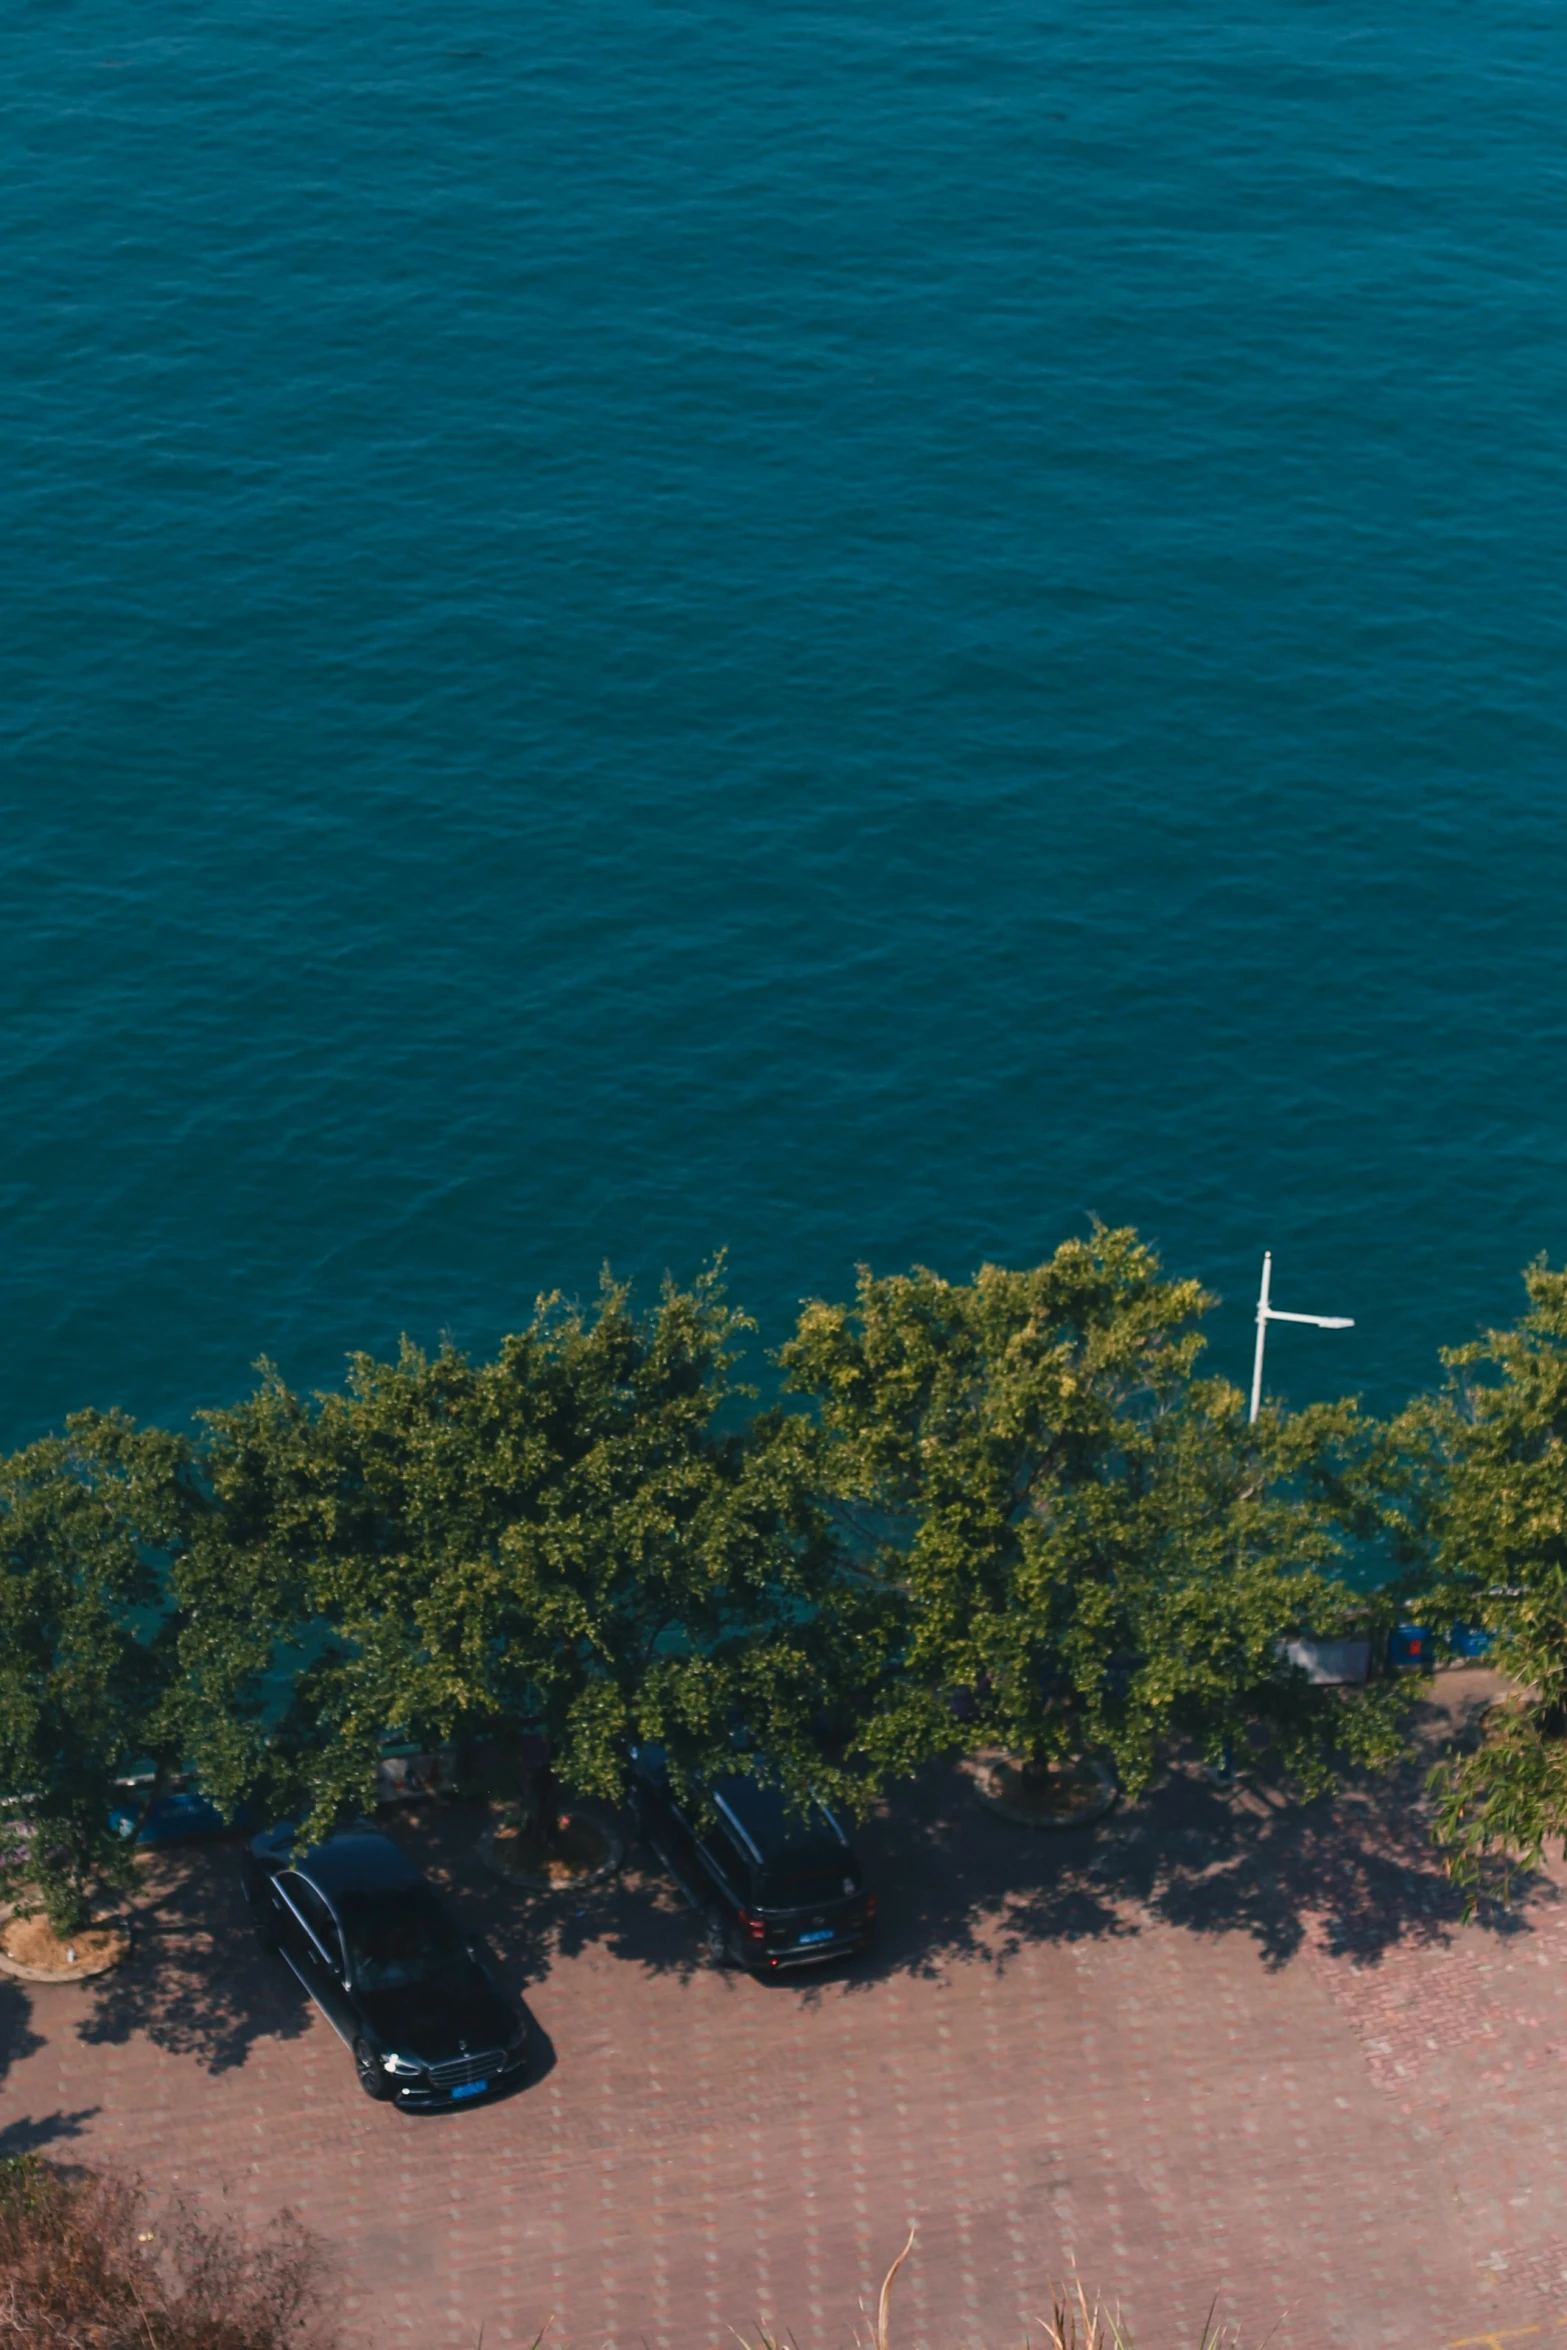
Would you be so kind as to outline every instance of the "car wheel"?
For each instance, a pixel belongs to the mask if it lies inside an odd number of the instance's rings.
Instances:
[[[734,1962],[734,1956],[729,1926],[721,1911],[715,1907],[708,1907],[702,1914],[702,1937],[704,1954],[709,1964],[718,1968],[727,1968]]]
[[[365,2041],[361,2039],[355,2043],[353,2054],[359,2085],[368,2097],[377,2102],[386,2102],[394,2095],[394,2085]]]

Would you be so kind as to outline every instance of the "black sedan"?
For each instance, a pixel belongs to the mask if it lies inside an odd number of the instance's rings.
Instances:
[[[261,1947],[282,1956],[352,2053],[361,2087],[373,2099],[426,2110],[478,2099],[519,2081],[526,2066],[526,2024],[504,1998],[473,1943],[464,1939],[435,1891],[391,1838],[369,1831],[343,1834],[294,1858],[291,1831],[283,1827],[256,1837],[243,1859],[244,1888]]]
[[[860,1863],[834,1814],[818,1802],[804,1818],[788,1810],[779,1790],[748,1771],[716,1780],[710,1788],[711,1825],[675,1798],[662,1750],[649,1745],[632,1751],[628,1804],[643,1834],[701,1916],[708,1955],[719,1965],[741,1965],[760,1975],[774,1975],[842,1958],[867,1948],[873,1936],[877,1896],[865,1888]]]

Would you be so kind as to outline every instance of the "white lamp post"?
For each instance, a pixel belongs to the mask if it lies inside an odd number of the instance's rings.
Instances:
[[[1273,1308],[1270,1302],[1271,1268],[1271,1252],[1265,1252],[1257,1312],[1257,1335],[1249,1423],[1255,1423],[1260,1411],[1266,1332],[1269,1321],[1282,1321],[1308,1324],[1325,1329],[1342,1329],[1354,1326],[1352,1318],[1289,1313]]]

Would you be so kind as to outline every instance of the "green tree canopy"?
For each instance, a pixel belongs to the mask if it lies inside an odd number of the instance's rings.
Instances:
[[[831,1556],[808,1488],[808,1430],[776,1411],[726,1430],[737,1347],[749,1324],[727,1304],[716,1270],[686,1291],[669,1284],[651,1313],[635,1313],[625,1288],[607,1280],[591,1312],[550,1297],[490,1363],[474,1364],[450,1347],[431,1358],[406,1342],[395,1362],[355,1356],[345,1389],[305,1402],[271,1373],[238,1408],[209,1415],[205,1467],[216,1505],[177,1566],[190,1753],[209,1792],[229,1807],[257,1786],[317,1827],[371,1802],[380,1740],[392,1728],[431,1741],[504,1720],[537,1722],[556,1742],[560,1776],[579,1791],[617,1795],[628,1741],[661,1740],[681,1780],[716,1762],[743,1723],[796,1793],[823,1778],[813,1724],[832,1665]]]
[[[1492,1862],[1533,1864],[1551,1837],[1567,1837],[1567,1273],[1552,1272],[1542,1259],[1524,1274],[1529,1306],[1515,1327],[1443,1352],[1449,1378],[1442,1393],[1417,1400],[1389,1431],[1389,1517],[1399,1549],[1424,1584],[1417,1604],[1440,1635],[1460,1624],[1492,1632],[1496,1664],[1517,1684],[1517,1695],[1491,1712],[1480,1747],[1444,1762],[1434,1774],[1437,1834],[1454,1875],[1472,1897]]]
[[[181,1541],[191,1504],[187,1448],[173,1437],[138,1429],[120,1414],[83,1413],[70,1418],[65,1436],[40,1441],[0,1463],[0,1795],[4,1800],[6,1860],[13,1898],[38,1898],[61,1934],[80,1930],[90,1913],[93,1881],[128,1882],[129,1848],[109,1831],[116,1776],[143,1759],[169,1761],[178,1733],[170,1715],[173,1633],[157,1560]]]
[[[1335,1571],[1357,1517],[1353,1477],[1371,1436],[1351,1404],[1287,1418],[1272,1410],[1249,1429],[1238,1390],[1197,1376],[1200,1316],[1211,1303],[1195,1282],[1169,1280],[1134,1232],[1098,1229],[1027,1272],[988,1266],[965,1285],[922,1271],[887,1279],[862,1272],[855,1306],[810,1305],[782,1356],[790,1386],[816,1404],[819,1484],[835,1509],[853,1573],[880,1597],[881,1672],[861,1675],[852,1744],[874,1779],[898,1776],[935,1751],[994,1741],[1030,1759],[1100,1749],[1133,1789],[1147,1783],[1163,1741],[1181,1732],[1216,1760],[1245,1731],[1262,1724],[1289,1767],[1320,1785],[1338,1757],[1385,1758],[1397,1749],[1390,1694],[1314,1690],[1280,1650],[1288,1638],[1342,1630],[1353,1601]]]

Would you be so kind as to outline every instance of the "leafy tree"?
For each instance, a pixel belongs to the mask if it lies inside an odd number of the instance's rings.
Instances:
[[[305,1402],[269,1370],[250,1400],[209,1416],[204,1465],[215,1503],[176,1568],[187,1741],[208,1791],[229,1807],[258,1786],[317,1830],[372,1802],[377,1755],[389,1729],[430,1742],[508,1722],[545,1731],[565,1785],[614,1798],[628,1741],[662,1740],[682,1784],[729,1752],[733,1728],[744,1723],[797,1793],[823,1779],[814,1725],[832,1642],[831,1557],[808,1487],[809,1431],[776,1411],[730,1431],[737,1345],[750,1325],[726,1303],[717,1269],[687,1291],[668,1284],[651,1314],[634,1313],[626,1288],[607,1279],[592,1312],[549,1297],[489,1363],[474,1364],[448,1346],[431,1358],[406,1341],[394,1362],[354,1356],[345,1390]]]
[[[170,1727],[165,1715],[172,1662],[171,1628],[156,1554],[178,1540],[188,1505],[185,1448],[173,1437],[137,1429],[122,1415],[84,1412],[69,1419],[65,1436],[38,1441],[0,1464],[0,1799],[4,1806],[4,1873],[12,1899],[44,1908],[57,1934],[81,1931],[91,1914],[95,1886],[124,1887],[130,1880],[131,1849],[109,1829],[115,1777],[142,1758],[170,1760]]]
[[[1398,1748],[1391,1693],[1314,1690],[1280,1652],[1290,1636],[1341,1630],[1355,1603],[1335,1572],[1346,1545],[1368,1522],[1356,1485],[1372,1435],[1350,1404],[1288,1418],[1270,1410],[1250,1429],[1236,1388],[1196,1376],[1207,1297],[1193,1281],[1170,1281],[1135,1233],[1097,1228],[1028,1272],[986,1267],[966,1285],[923,1271],[888,1279],[862,1272],[855,1306],[812,1304],[782,1356],[791,1388],[815,1399],[819,1475],[859,1578],[883,1603],[870,1625],[883,1647],[879,1674],[862,1673],[852,1746],[873,1780],[905,1773],[933,1752],[994,1741],[1035,1764],[1086,1749],[1107,1753],[1130,1788],[1146,1784],[1163,1741],[1183,1733],[1214,1760],[1259,1727],[1306,1782],[1321,1786],[1339,1759],[1384,1760]]]
[[[1492,1711],[1478,1749],[1453,1756],[1433,1772],[1437,1837],[1470,1901],[1494,1870],[1538,1862],[1549,1838],[1567,1838],[1567,1273],[1552,1272],[1542,1259],[1525,1273],[1529,1307],[1516,1326],[1443,1353],[1449,1379],[1442,1393],[1417,1400],[1389,1432],[1388,1518],[1406,1566],[1420,1570],[1424,1587],[1417,1605],[1441,1636],[1459,1624],[1493,1633],[1495,1661],[1517,1686],[1517,1696]]]

